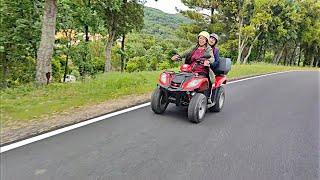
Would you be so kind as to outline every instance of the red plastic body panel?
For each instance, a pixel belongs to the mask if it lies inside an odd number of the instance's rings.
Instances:
[[[200,76],[199,77],[197,73],[195,73],[193,78],[188,81],[183,83],[181,88],[182,88],[183,91],[192,91],[196,90],[200,92],[202,92],[208,89],[209,87],[209,81],[206,77]],[[162,73],[161,73],[158,80],[160,86],[167,87],[171,86],[171,82],[174,77],[175,73],[176,72],[170,71],[166,71]],[[214,88],[220,87],[222,84],[226,84],[227,80],[227,78],[226,76],[218,75],[216,76],[215,77],[215,81],[213,85],[213,89]],[[180,70],[183,72],[192,72],[192,70],[191,66],[187,64],[183,64],[182,66],[181,64]],[[192,87],[188,87],[189,83],[190,83],[194,80],[198,80],[199,81],[196,85]]]
[[[182,89],[188,91],[192,91],[196,89],[198,89],[198,91],[202,92],[208,89],[209,85],[209,82],[207,78],[201,77],[195,77],[193,78],[188,81],[184,83],[183,82]],[[193,80],[197,80],[195,79],[199,80],[198,84],[197,85],[190,88],[189,86],[188,88],[189,82],[190,84]]]
[[[226,84],[227,81],[227,77],[226,76],[222,76],[218,75],[220,76],[215,76],[215,79],[214,88],[220,87],[222,84]]]

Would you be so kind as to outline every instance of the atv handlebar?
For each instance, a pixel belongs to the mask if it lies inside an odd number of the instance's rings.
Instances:
[[[205,65],[205,63],[204,62],[208,59],[206,58],[199,58],[197,59],[196,60],[197,64],[202,65],[207,67],[208,66],[210,65]]]
[[[197,59],[196,58],[196,63],[199,65],[203,65],[207,67],[210,65],[205,65],[204,61],[205,62],[207,59],[208,61],[208,58],[204,56],[202,57],[201,57]],[[178,54],[173,55],[177,57],[174,59],[171,60],[180,61],[182,60],[182,57]]]

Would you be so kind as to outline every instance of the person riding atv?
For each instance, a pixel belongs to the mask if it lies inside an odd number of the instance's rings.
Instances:
[[[219,66],[220,58],[219,54],[219,50],[216,46],[216,44],[217,44],[219,40],[219,36],[217,34],[213,33],[211,34],[210,35],[209,40],[208,42],[211,47],[213,51],[214,59],[214,63],[210,64],[210,67],[213,72],[215,72],[215,69]]]
[[[151,108],[154,113],[161,114],[165,111],[169,103],[173,103],[177,106],[188,106],[188,119],[192,122],[197,123],[201,122],[204,118],[206,111],[215,112],[220,112],[224,104],[225,94],[222,85],[226,84],[227,80],[226,76],[218,76],[215,80],[214,85],[211,81],[209,74],[211,72],[210,66],[213,62],[213,52],[211,48],[208,44],[209,33],[203,31],[198,36],[198,42],[195,48],[191,51],[181,56],[177,54],[172,57],[172,60],[181,60],[181,57],[186,57],[185,62],[180,67],[180,72],[169,71],[167,70],[160,74],[157,86],[152,95],[151,100]]]
[[[212,80],[209,75],[210,73],[210,68],[207,68],[213,65],[214,61],[213,51],[210,45],[209,44],[209,40],[210,36],[208,32],[204,31],[203,31],[198,34],[198,40],[197,44],[191,51],[187,52],[182,55],[181,56],[177,54],[172,57],[171,59],[175,61],[181,59],[181,58],[185,58],[184,64],[189,64],[194,68],[193,72],[194,72],[209,78],[210,83],[212,83]],[[196,66],[197,62],[197,60],[202,57],[207,57],[204,61],[204,66]]]

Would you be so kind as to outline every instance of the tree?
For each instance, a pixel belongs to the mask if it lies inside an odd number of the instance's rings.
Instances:
[[[318,1],[312,0],[308,0],[306,1],[302,1],[301,4],[301,11],[304,12],[305,16],[303,17],[303,21],[301,21],[300,28],[302,30],[300,39],[304,49],[304,57],[305,55],[304,65],[314,66],[318,65],[318,62],[316,54],[319,54],[320,44],[320,19],[319,15],[320,11],[320,2]],[[309,5],[314,4],[311,6]]]
[[[268,22],[271,21],[271,10],[269,5],[271,1],[261,0],[256,0],[253,5],[253,11],[252,16],[250,20],[250,24],[244,27],[243,34],[244,39],[247,39],[248,42],[241,42],[250,44],[247,54],[244,59],[243,62],[245,64],[247,63],[253,47],[262,33],[267,30]],[[242,52],[237,52],[239,53],[238,58],[241,57],[242,53],[243,53],[243,49],[242,48]]]
[[[135,29],[141,29],[143,25],[143,6],[140,1],[136,0],[129,1],[123,0],[117,0],[111,1],[105,0],[101,0],[96,3],[97,9],[105,24],[105,26],[108,31],[108,37],[106,45],[106,55],[105,68],[105,72],[109,72],[111,69],[111,49],[114,42],[116,38],[120,36],[128,33]]]
[[[42,8],[42,3],[38,1],[33,1],[25,0],[17,1],[3,0],[0,4],[0,16],[1,20],[0,33],[0,71],[1,87],[11,87],[23,83],[27,83],[34,80],[35,61],[37,54],[38,43],[40,39],[40,12]]]
[[[210,16],[206,15],[206,14],[193,11],[186,11],[187,15],[192,19],[194,19],[193,17],[197,18],[201,18],[201,17],[209,19],[209,23],[212,24],[216,23],[215,14],[218,10],[219,6],[221,5],[223,1],[219,0],[196,0],[198,1],[190,0],[182,0],[183,3],[190,8],[194,9],[203,10],[203,9],[210,10]]]
[[[186,38],[191,41],[194,41],[196,36],[199,32],[204,30],[211,31],[213,32],[215,28],[218,23],[215,18],[215,12],[217,12],[218,6],[220,2],[221,1],[215,0],[200,0],[196,1],[190,0],[182,0],[182,3],[190,8],[192,10],[180,11],[184,16],[185,16],[193,20],[193,23],[191,24],[186,25],[181,28],[182,32],[181,31],[180,36]],[[211,14],[206,14],[201,11],[204,10],[210,10]]]
[[[238,43],[238,54],[237,63],[240,63],[243,55],[243,52],[247,45],[250,44],[249,51],[246,56],[244,62],[247,61],[252,49],[254,44],[257,40],[261,34],[261,32],[255,33],[271,18],[267,16],[266,20],[262,17],[265,15],[269,15],[264,10],[262,6],[266,6],[266,1],[257,1],[257,7],[255,7],[255,1],[251,0],[234,1],[230,0],[225,1],[211,0],[201,0],[197,1],[183,0],[182,2],[191,8],[198,9],[210,9],[211,11],[210,17],[205,17],[207,16],[194,11],[186,11],[186,13],[190,18],[198,20],[200,26],[204,29],[208,29],[209,31],[213,31],[222,35],[226,34],[226,29],[230,30],[237,29]],[[234,24],[228,26],[224,24]],[[250,22],[253,17],[254,21]],[[226,35],[224,36],[230,37],[230,35]]]
[[[59,46],[58,46],[62,53],[65,57],[63,80],[64,83],[69,70],[68,68],[70,53],[72,45],[74,45],[76,41],[77,32],[74,30],[76,30],[76,26],[74,16],[75,9],[73,8],[75,7],[73,3],[72,3],[68,0],[60,0],[58,4],[59,12],[57,18],[57,28],[59,37],[57,37],[57,42]]]
[[[38,50],[37,57],[36,76],[36,80],[38,84],[42,84],[49,83],[49,82],[51,75],[52,70],[51,65],[51,61],[54,48],[55,36],[56,21],[57,7],[57,0],[45,0],[44,11],[44,13],[42,23],[42,29],[40,45]]]

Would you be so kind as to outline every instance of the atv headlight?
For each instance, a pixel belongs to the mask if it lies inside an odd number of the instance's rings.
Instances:
[[[186,88],[192,88],[198,85],[201,81],[202,80],[196,79],[194,80],[193,80],[190,82],[188,84]]]

